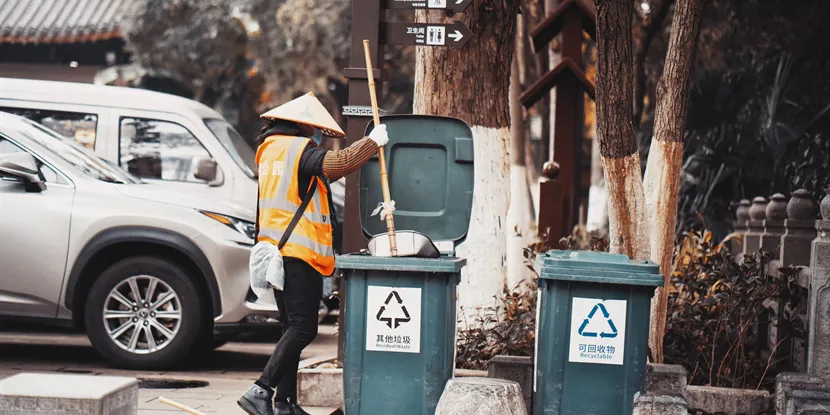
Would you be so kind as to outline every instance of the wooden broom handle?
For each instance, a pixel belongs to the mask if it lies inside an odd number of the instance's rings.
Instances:
[[[363,41],[365,55],[369,89],[375,128],[380,127],[380,120],[379,111],[376,94],[376,88],[375,84],[370,51],[370,43],[368,39]],[[386,166],[384,146],[380,146],[378,152],[382,191],[385,203],[389,203],[391,199],[388,182],[388,175]],[[397,248],[394,219],[392,215],[387,215],[385,220],[387,225],[387,232],[390,244],[390,253],[392,257],[397,256]]]
[[[160,396],[158,399],[160,402],[166,404],[183,411],[195,415],[206,415],[199,411],[176,402]]]

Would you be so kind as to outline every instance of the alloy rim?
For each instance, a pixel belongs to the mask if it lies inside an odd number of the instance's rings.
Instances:
[[[180,329],[182,317],[181,301],[175,291],[161,279],[146,275],[129,277],[114,287],[109,294],[104,304],[103,315],[104,325],[111,340],[122,349],[135,354],[149,354],[159,351],[171,343]]]

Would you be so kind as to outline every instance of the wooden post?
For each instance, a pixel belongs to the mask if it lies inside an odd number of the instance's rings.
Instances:
[[[352,34],[349,67],[344,70],[349,86],[349,106],[344,109],[343,114],[347,120],[347,146],[363,137],[366,128],[371,119],[371,101],[368,84],[368,76],[365,65],[365,55],[363,47],[363,40],[369,40],[373,60],[376,64],[373,72],[375,80],[379,80],[382,68],[383,47],[378,43],[381,12],[379,0],[352,0]],[[363,234],[359,213],[359,171],[346,177],[345,205],[343,229],[343,253],[355,253],[366,247],[367,242]],[[347,306],[345,299],[345,284],[341,279],[339,289],[340,305],[337,366],[342,368],[345,325],[345,310]],[[382,102],[382,93],[376,98]]]
[[[582,144],[584,119],[584,94],[594,97],[594,87],[587,79],[581,68],[582,60],[583,30],[595,39],[595,10],[587,0],[565,0],[531,33],[536,53],[548,50],[548,45],[556,36],[561,35],[562,61],[522,95],[522,102],[527,108],[544,98],[552,87],[556,87],[553,161],[559,165],[560,170],[557,179],[560,185],[557,189],[559,199],[553,202],[551,186],[540,188],[540,210],[539,215],[540,231],[545,231],[541,224],[549,224],[549,241],[557,245],[559,238],[569,235],[572,227],[577,221],[577,212],[586,195],[586,186],[583,182]],[[557,203],[555,209],[550,203]]]

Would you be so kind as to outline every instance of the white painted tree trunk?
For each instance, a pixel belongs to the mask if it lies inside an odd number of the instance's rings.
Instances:
[[[475,35],[462,51],[446,48],[416,47],[416,73],[413,111],[417,114],[443,115],[462,119],[471,127],[475,150],[474,192],[470,224],[466,240],[457,250],[457,255],[467,259],[467,264],[462,271],[462,280],[458,289],[459,306],[464,310],[459,315],[460,329],[476,323],[477,308],[500,305],[506,281],[506,243],[507,213],[510,195],[509,149],[510,141],[509,80],[514,53],[517,16],[522,3],[508,0],[489,0],[487,7],[472,7],[456,18],[466,24]],[[415,14],[418,22],[446,22],[446,14],[438,11],[425,12],[420,11]]]
[[[473,323],[478,309],[493,307],[499,304],[505,284],[506,228],[510,191],[509,186],[509,164],[507,159],[510,134],[508,128],[496,129],[473,126],[475,161],[475,185],[471,221],[466,241],[459,246],[457,255],[467,259],[467,264],[462,271],[462,280],[458,290],[461,327]]]
[[[609,187],[608,209],[609,213],[610,252],[624,254],[635,260],[645,260],[649,259],[650,250],[643,182],[640,175],[640,163],[639,154],[635,153],[621,158],[603,158],[603,165]]]
[[[529,281],[530,273],[524,258],[524,248],[530,245],[533,240],[533,231],[530,225],[531,219],[530,214],[531,210],[526,175],[526,169],[525,165],[511,164],[510,169],[510,204],[507,215],[507,243],[506,247],[507,263],[507,273],[506,282],[507,288],[512,290]]]

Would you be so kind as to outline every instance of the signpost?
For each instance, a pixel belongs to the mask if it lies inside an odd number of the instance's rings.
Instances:
[[[461,22],[456,22],[448,24],[412,23],[390,22],[382,23],[380,27],[380,39],[381,43],[391,45],[445,46],[451,47],[459,49],[465,46],[472,38],[472,32]]]
[[[387,9],[438,9],[449,10],[455,12],[464,12],[473,2],[473,0],[381,0],[381,7]]]

